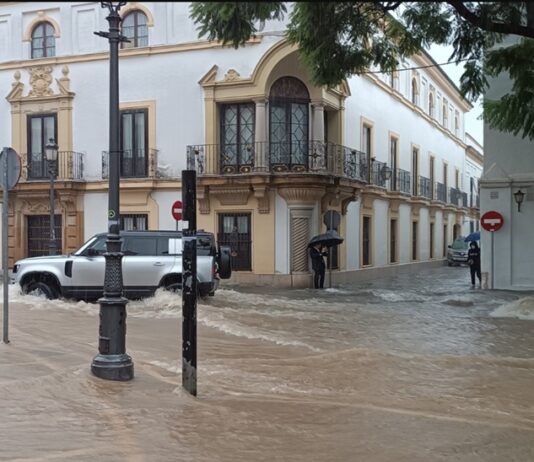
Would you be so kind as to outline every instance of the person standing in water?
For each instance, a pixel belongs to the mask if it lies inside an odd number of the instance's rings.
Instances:
[[[475,279],[475,273],[478,278],[480,286],[481,288],[481,268],[480,253],[480,249],[475,241],[470,242],[470,247],[468,253],[468,263],[470,267],[470,272],[472,288],[474,288],[476,280]]]
[[[323,248],[321,244],[316,244],[310,248],[310,255],[312,262],[312,268],[314,272],[314,288],[318,289],[319,287],[320,289],[324,288],[325,271],[326,267],[323,256],[327,254],[323,252]]]

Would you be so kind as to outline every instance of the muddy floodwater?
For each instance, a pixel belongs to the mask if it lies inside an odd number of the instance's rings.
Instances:
[[[178,461],[211,462],[301,461],[306,462],[430,462],[437,461],[534,462],[534,294],[471,290],[466,268],[445,268],[320,291],[227,286],[198,306],[198,398],[191,397],[181,389],[181,299],[162,291],[153,298],[128,303],[127,350],[134,360],[135,380],[123,383],[105,381],[90,375],[91,360],[97,351],[99,305],[21,295],[14,285],[10,291],[10,345],[0,344],[0,461],[117,461],[138,462]]]

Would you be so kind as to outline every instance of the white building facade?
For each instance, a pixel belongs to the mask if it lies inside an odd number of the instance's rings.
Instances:
[[[198,227],[217,233],[220,242],[232,246],[237,281],[302,286],[311,283],[306,244],[312,236],[325,231],[324,214],[335,211],[335,227],[344,240],[331,258],[335,282],[350,280],[361,275],[441,263],[453,238],[468,233],[478,221],[477,196],[471,181],[480,175],[481,148],[465,137],[464,116],[471,106],[447,77],[426,54],[414,56],[391,75],[373,73],[352,77],[336,88],[316,88],[299,60],[299,50],[282,39],[283,23],[269,22],[262,33],[237,50],[199,39],[186,2],[134,2],[122,7],[123,30],[133,41],[120,52],[121,163],[121,223],[124,228],[175,229],[170,205],[181,196],[181,172],[190,162],[197,168]],[[0,140],[21,154],[24,172],[10,204],[10,263],[21,257],[46,253],[48,246],[48,178],[44,147],[49,138],[56,140],[60,151],[56,184],[56,233],[59,247],[67,253],[107,226],[109,75],[108,41],[93,34],[107,28],[106,13],[97,2],[6,2],[0,6],[0,86],[6,97],[0,101]]]
[[[493,233],[493,247],[491,233],[483,231],[481,235],[482,251],[482,271],[488,274],[489,286],[497,289],[520,290],[534,290],[534,274],[532,270],[534,261],[534,248],[531,244],[530,238],[534,224],[534,144],[530,140],[492,129],[485,125],[484,130],[485,143],[488,148],[484,160],[484,172],[480,182],[481,212],[497,211],[504,217],[503,227]],[[490,85],[485,97],[492,100],[498,99],[511,90],[513,84],[507,76],[502,75],[498,78],[490,80]],[[514,194],[523,193],[523,203],[517,204]],[[516,40],[510,36],[502,46],[512,45]]]

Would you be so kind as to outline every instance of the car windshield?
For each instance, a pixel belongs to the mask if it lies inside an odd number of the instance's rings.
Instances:
[[[455,240],[452,245],[452,249],[457,250],[464,250],[468,249],[468,247],[469,243],[464,241],[463,239],[458,239],[460,240]]]

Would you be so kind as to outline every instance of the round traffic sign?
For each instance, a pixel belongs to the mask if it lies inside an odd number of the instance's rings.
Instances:
[[[182,210],[183,204],[182,206],[182,201],[178,200],[173,203],[171,211],[173,218],[177,221],[183,220],[182,219],[183,215],[182,214]]]
[[[498,212],[494,211],[489,211],[484,213],[480,219],[481,224],[482,228],[488,231],[493,232],[498,230],[502,227],[504,223],[504,219],[502,215]]]
[[[20,157],[15,150],[9,147],[5,147],[1,152],[0,157],[0,186],[4,187],[6,183],[9,190],[13,189],[17,184],[20,178],[21,172],[21,161]],[[7,157],[7,163],[6,160],[6,155]]]

